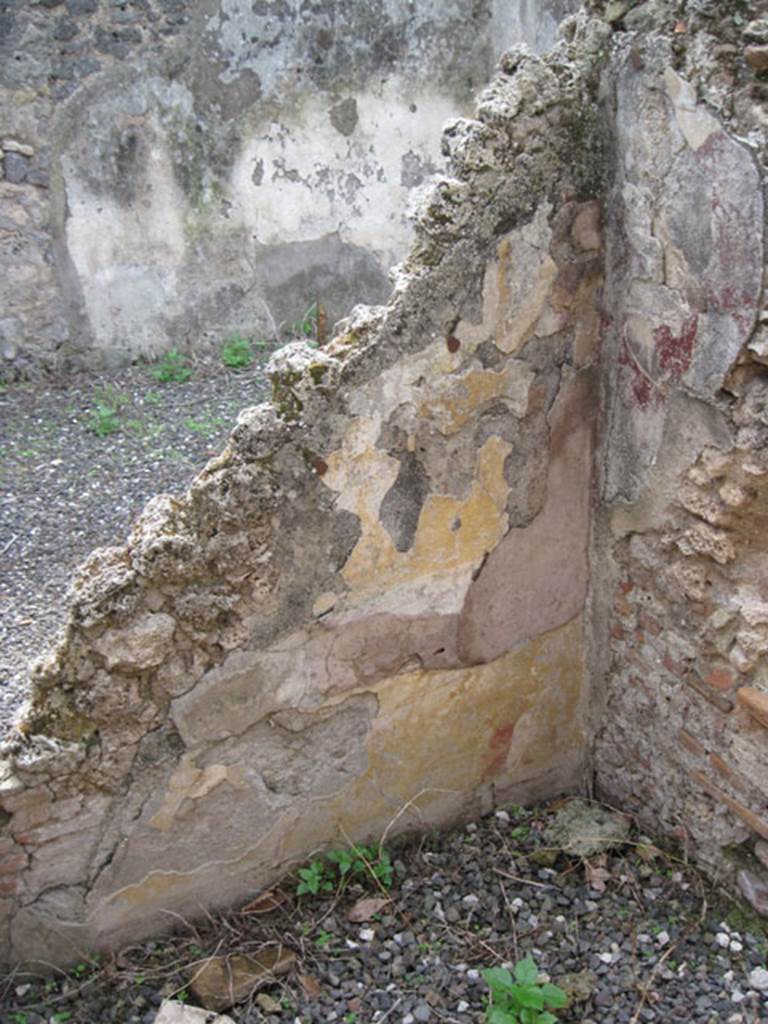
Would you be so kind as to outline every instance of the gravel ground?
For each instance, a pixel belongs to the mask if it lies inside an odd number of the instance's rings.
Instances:
[[[152,1024],[162,999],[172,997],[195,1004],[189,978],[209,956],[253,952],[279,944],[297,955],[292,973],[252,993],[227,1013],[239,1024],[384,1024],[471,1023],[483,1020],[487,989],[481,971],[532,955],[542,973],[579,995],[558,1021],[603,1024],[690,1022],[694,1024],[754,1024],[768,1019],[768,994],[755,987],[765,975],[766,937],[762,924],[709,889],[696,872],[636,835],[628,845],[585,862],[548,847],[544,829],[558,805],[502,811],[452,833],[430,836],[391,850],[395,870],[390,902],[370,921],[352,923],[346,915],[359,899],[373,894],[355,883],[325,898],[295,895],[296,881],[284,880],[285,903],[269,914],[234,912],[197,928],[187,925],[172,937],[137,946],[97,962],[85,960],[71,973],[42,981],[18,971],[0,983],[0,1024],[38,1024],[69,1021],[73,1024]]]
[[[152,376],[152,367],[140,366],[108,375],[83,375],[45,384],[13,384],[0,388],[0,736],[6,730],[25,694],[27,662],[46,648],[63,622],[64,598],[72,571],[94,547],[122,542],[134,518],[152,494],[183,491],[197,471],[220,450],[241,408],[263,401],[269,392],[262,369],[268,353],[260,353],[258,363],[240,373],[227,370],[222,364],[197,363],[189,381],[160,383]]]

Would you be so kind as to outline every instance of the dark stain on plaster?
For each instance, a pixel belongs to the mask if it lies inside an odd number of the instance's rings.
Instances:
[[[401,165],[400,184],[405,187],[412,188],[422,184],[427,179],[436,173],[437,169],[431,160],[412,150],[401,156]]]
[[[313,302],[319,302],[326,311],[328,322],[332,323],[349,313],[350,309],[357,303],[376,305],[386,302],[391,292],[391,285],[385,269],[373,255],[362,247],[343,242],[337,233],[332,233],[313,240],[257,247],[253,262],[254,278],[263,282],[264,298],[276,322],[293,323]]]
[[[338,571],[343,567],[360,538],[362,533],[362,528],[359,517],[347,510],[338,510],[335,514],[331,533],[330,554],[334,570]]]
[[[489,340],[481,344],[477,349],[475,354],[484,369],[499,370],[505,362],[507,357],[493,342]]]
[[[330,119],[332,124],[337,131],[344,136],[348,136],[352,135],[357,125],[359,118],[356,99],[353,97],[349,97],[333,106],[330,111]]]
[[[413,544],[422,507],[429,492],[429,484],[427,475],[422,465],[412,453],[405,453],[400,456],[400,468],[397,478],[382,500],[380,511],[380,520],[392,539],[396,549],[401,552],[409,551]]]

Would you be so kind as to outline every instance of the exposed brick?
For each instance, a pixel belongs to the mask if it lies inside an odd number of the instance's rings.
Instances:
[[[721,756],[713,752],[709,754],[709,762],[718,772],[733,788],[745,796],[749,796],[752,792],[752,788],[746,778],[731,766],[726,763]]]
[[[712,668],[703,678],[703,681],[714,688],[723,691],[731,689],[735,682],[735,678],[733,674],[729,669],[720,666]]]
[[[641,612],[638,617],[639,623],[645,630],[653,636],[658,636],[662,631],[662,626],[655,617],[645,612]]]
[[[673,659],[670,655],[665,653],[662,657],[662,664],[667,671],[681,679],[685,674],[685,666]]]
[[[619,585],[619,589],[623,595],[630,592],[634,589],[634,584],[632,580],[624,580]]]
[[[740,706],[743,708],[764,727],[768,728],[768,694],[753,687],[741,687],[737,692],[737,700]]]
[[[706,755],[706,750],[698,740],[684,729],[678,730],[678,738],[681,745],[692,754],[702,757]]]
[[[618,623],[614,623],[611,628],[611,637],[616,640],[620,641],[624,640],[626,635],[625,631]]]
[[[696,672],[689,672],[683,676],[684,682],[698,693],[711,704],[724,714],[728,714],[733,710],[734,702],[728,697],[704,683]]]
[[[725,805],[753,831],[768,841],[768,823],[748,808],[731,797],[714,784],[700,770],[693,770],[690,774],[695,781],[716,800]]]

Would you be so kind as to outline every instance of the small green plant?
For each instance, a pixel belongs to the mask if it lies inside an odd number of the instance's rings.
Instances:
[[[333,851],[327,855],[327,859],[336,866],[341,880],[345,880],[347,876],[363,876],[367,875],[386,889],[391,888],[393,876],[393,867],[388,852],[380,846],[353,846],[348,849]]]
[[[300,881],[297,887],[297,896],[306,894],[317,895],[321,892],[332,892],[335,887],[333,882],[329,876],[330,872],[325,864],[319,860],[313,860],[308,867],[300,869],[298,873]]]
[[[175,996],[176,1000],[182,1003],[186,1003],[189,999],[189,995],[186,989],[181,989]]]
[[[155,380],[161,383],[183,383],[189,380],[193,374],[193,370],[189,365],[183,354],[172,348],[163,358],[160,362],[151,369],[151,373]]]
[[[315,940],[315,945],[320,949],[326,948],[332,941],[333,937],[331,933],[321,930]]]
[[[191,432],[205,436],[210,436],[214,434],[225,425],[226,420],[220,417],[210,415],[197,419],[191,416],[185,419],[185,425]]]
[[[253,349],[250,341],[246,338],[238,334],[236,334],[226,341],[221,350],[221,359],[225,366],[232,369],[244,369],[251,365],[254,359]]]
[[[70,1011],[59,1011],[54,1013],[50,1019],[53,1024],[64,1024],[71,1019],[72,1015]]]
[[[10,1024],[28,1024],[28,1018],[26,1013],[19,1011],[15,1011],[10,1014]]]
[[[306,867],[298,870],[299,880],[296,891],[299,896],[307,894],[317,895],[324,892],[331,892],[338,888],[343,888],[352,877],[366,878],[376,884],[379,889],[390,890],[393,881],[394,869],[388,852],[380,845],[370,846],[356,846],[332,851],[326,855],[324,860],[316,859]]]
[[[293,333],[303,338],[314,338],[316,331],[318,314],[317,307],[317,303],[312,303],[300,320],[294,322],[292,326]]]
[[[120,428],[120,408],[124,401],[123,397],[114,392],[112,388],[108,387],[95,392],[93,404],[88,423],[88,428],[99,437],[105,437],[117,432]]]
[[[552,984],[540,984],[538,980],[538,969],[533,959],[529,956],[515,965],[514,974],[505,968],[498,967],[483,970],[483,976],[490,989],[490,998],[485,1016],[488,1024],[556,1024],[557,1018],[550,1010],[563,1008],[568,1005],[568,998],[563,990]]]

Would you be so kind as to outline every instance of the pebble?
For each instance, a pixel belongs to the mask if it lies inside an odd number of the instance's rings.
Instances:
[[[752,989],[762,992],[768,992],[768,970],[763,967],[756,967],[749,973],[749,984]]]
[[[2,149],[7,152],[17,154],[29,158],[34,156],[35,150],[31,145],[25,144],[9,138],[2,139]]]

